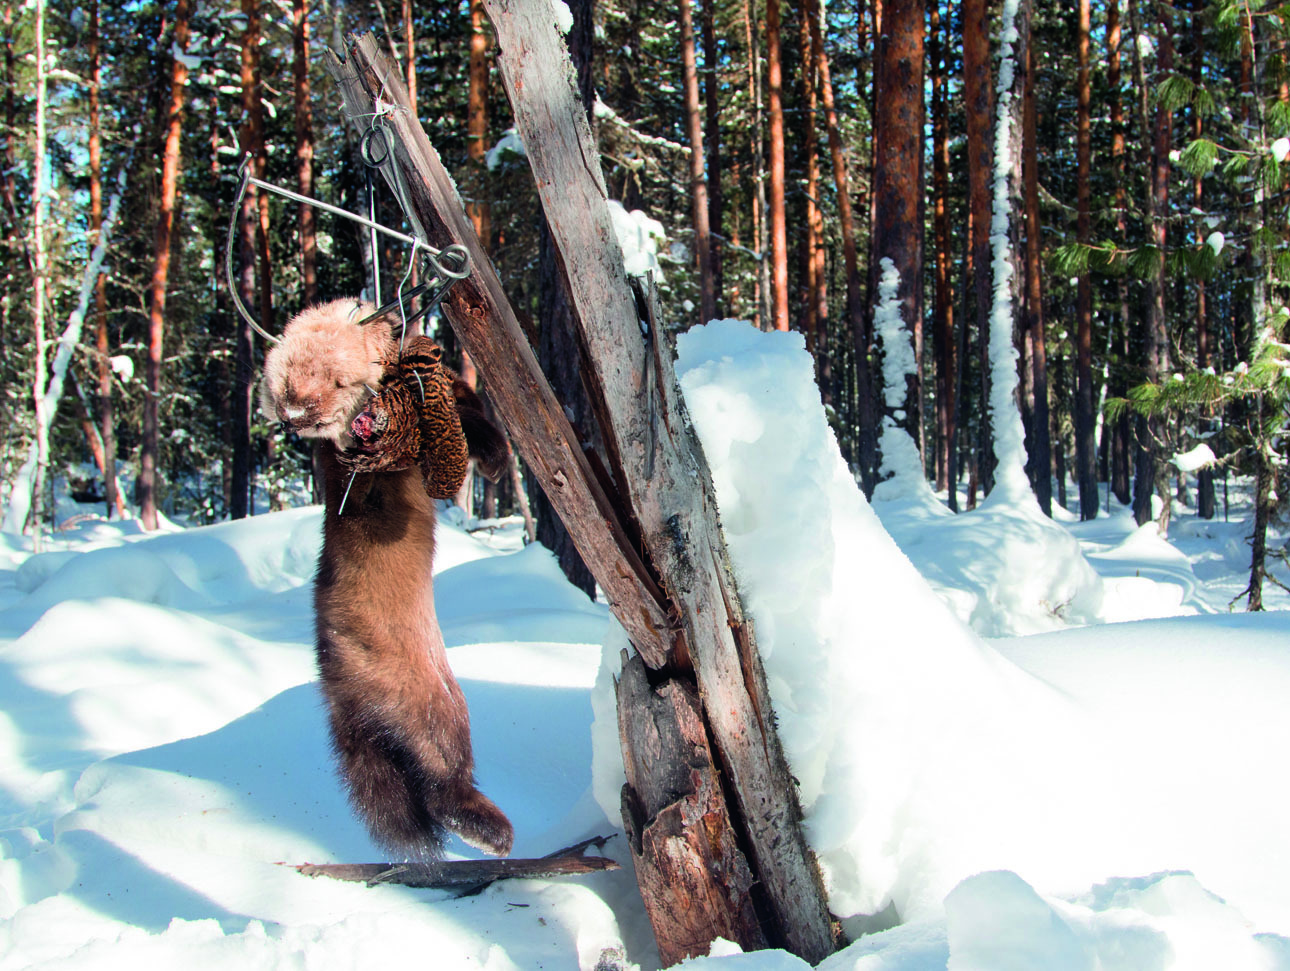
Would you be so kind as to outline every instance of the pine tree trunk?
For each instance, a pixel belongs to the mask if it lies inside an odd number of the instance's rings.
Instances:
[[[110,519],[115,511],[124,516],[116,475],[116,449],[112,389],[112,376],[106,302],[106,274],[99,273],[95,283],[94,330],[95,334],[97,390],[98,435],[103,453],[106,516]],[[90,62],[89,121],[88,153],[90,166],[90,222],[92,238],[97,243],[102,229],[101,102],[101,75],[99,5],[98,0],[91,0],[88,50]]]
[[[239,319],[235,330],[232,408],[232,475],[229,514],[232,519],[244,518],[252,513],[251,481],[252,475],[251,443],[253,360],[253,333],[248,325]],[[239,135],[241,152],[258,176],[262,170],[260,164],[262,133],[258,91],[260,24],[258,0],[241,0],[241,9],[246,21],[241,49],[242,120]],[[251,189],[245,195],[239,215],[238,234],[240,273],[237,284],[243,303],[249,307],[260,303],[263,315],[263,300],[257,300],[255,281],[257,254],[257,231],[260,221],[257,193]],[[261,319],[261,325],[266,326],[268,321]]]
[[[1086,270],[1079,275],[1077,286],[1076,327],[1076,389],[1074,419],[1077,475],[1079,490],[1081,519],[1088,520],[1097,517],[1098,503],[1092,352],[1092,295],[1090,274]],[[1090,0],[1080,0],[1077,43],[1078,76],[1077,81],[1077,239],[1083,245],[1089,245],[1091,232],[1090,201],[1091,136],[1090,113],[1091,94],[1089,60]]]
[[[855,350],[856,416],[858,428],[858,463],[862,485],[867,495],[872,495],[876,465],[876,426],[872,404],[872,382],[866,352],[868,341],[865,317],[863,284],[858,265],[858,249],[849,175],[840,130],[828,57],[823,46],[823,24],[818,0],[808,0],[806,12],[812,31],[812,47],[817,57],[816,68],[819,78],[837,198],[839,227],[842,238],[846,293],[846,311]]]
[[[763,110],[759,47],[757,42],[758,32],[754,30],[752,0],[742,0],[742,6],[748,66],[747,73],[750,103],[753,111],[750,150],[755,188],[752,194],[752,226],[754,246],[758,255],[756,272],[752,319],[759,329],[768,329],[771,318],[770,297],[769,235],[767,221],[768,210],[765,172],[766,158],[763,136]]]
[[[174,43],[177,56],[172,58],[158,220],[154,239],[152,280],[150,285],[148,353],[145,368],[145,395],[140,471],[138,481],[140,511],[144,527],[150,530],[158,527],[157,493],[158,489],[159,423],[158,406],[161,393],[161,368],[163,357],[166,302],[175,203],[179,168],[184,92],[188,71],[182,55],[187,50],[190,12],[188,0],[178,0],[175,16]]]
[[[45,521],[44,488],[49,462],[49,416],[45,409],[47,366],[47,346],[45,322],[48,258],[46,238],[47,70],[45,23],[45,0],[34,0],[35,92],[35,136],[32,165],[34,175],[33,184],[31,252],[32,274],[32,315],[34,334],[33,382],[32,389],[35,421],[36,461],[31,485],[30,514],[37,553],[42,549],[41,531]]]
[[[313,162],[314,152],[309,71],[309,50],[310,32],[305,0],[293,0],[293,79],[297,172],[297,189],[303,195],[313,197]],[[313,206],[302,204],[299,209],[299,220],[303,297],[304,305],[312,305],[318,301],[316,228]]]
[[[1034,89],[1034,45],[1027,42],[1023,101],[1023,155],[1025,207],[1025,310],[1023,319],[1030,346],[1030,374],[1033,397],[1031,429],[1031,448],[1032,482],[1036,499],[1045,515],[1052,516],[1052,452],[1042,274],[1042,238],[1039,209],[1037,125]],[[1064,474],[1058,478],[1064,491]]]
[[[700,295],[701,324],[716,318],[715,294],[710,255],[709,203],[705,173],[705,156],[702,112],[700,102],[692,8],[692,0],[680,0],[680,37],[685,95],[684,99],[687,136],[690,148],[689,177],[691,216]]]
[[[770,248],[767,216],[768,208],[765,171],[766,164],[763,137],[763,109],[760,64],[761,58],[753,23],[753,0],[742,0],[746,47],[748,52],[748,76],[749,98],[753,112],[751,128],[751,151],[755,189],[752,195],[753,240],[758,256],[756,277],[753,322],[762,330],[768,329],[773,316],[770,306],[770,261],[768,257]]]
[[[801,113],[801,143],[805,158],[806,180],[805,207],[805,232],[802,236],[802,262],[801,287],[803,310],[803,327],[807,348],[815,363],[818,378],[820,358],[827,343],[822,330],[827,324],[828,314],[823,242],[824,227],[820,203],[820,172],[816,122],[818,98],[815,80],[817,59],[813,52],[809,18],[804,7],[799,22],[800,77],[803,109]]]
[[[1116,239],[1120,245],[1126,245],[1127,229],[1127,212],[1125,128],[1123,102],[1120,92],[1121,66],[1121,28],[1119,0],[1108,0],[1106,41],[1108,69],[1108,84],[1111,94],[1111,150],[1115,187]],[[1132,418],[1126,413],[1109,425],[1108,433],[1111,437],[1110,491],[1123,506],[1131,503],[1130,473],[1132,454]],[[1129,363],[1129,319],[1130,311],[1127,278],[1121,274],[1116,283],[1119,307],[1115,330],[1115,362],[1109,378],[1110,394],[1123,398],[1129,388],[1126,373]]]
[[[724,300],[724,271],[723,267],[724,227],[723,162],[720,139],[721,124],[719,59],[715,23],[715,0],[702,0],[700,32],[704,54],[704,102],[706,137],[707,181],[710,238],[709,243],[709,261],[714,297],[714,314],[719,317],[723,316]]]
[[[956,507],[953,485],[958,477],[954,451],[956,409],[955,398],[956,341],[953,314],[954,299],[950,277],[950,234],[948,204],[949,178],[949,128],[946,68],[943,35],[948,36],[948,30],[941,22],[939,7],[934,4],[931,12],[930,57],[932,72],[933,189],[935,257],[934,264],[934,351],[936,371],[936,488],[948,492],[951,510]]]
[[[981,378],[978,435],[976,446],[977,477],[980,488],[987,493],[993,488],[995,462],[989,416],[990,372],[988,352],[992,287],[990,232],[991,222],[991,177],[993,170],[992,122],[994,113],[990,60],[988,0],[963,0],[963,46],[964,96],[966,115],[968,186],[971,232],[971,286],[977,342],[976,347]]]
[[[897,297],[902,307],[901,316],[910,332],[915,354],[915,373],[908,376],[902,425],[922,452],[921,390],[923,294],[923,160],[924,0],[905,0],[884,4],[882,29],[877,36],[874,135],[875,144],[874,193],[876,212],[872,238],[871,293],[876,293],[875,275],[882,259],[891,259],[901,278]]]
[[[785,203],[785,141],[783,107],[783,74],[781,48],[780,0],[766,0],[766,27],[769,140],[769,177],[770,187],[769,210],[771,299],[771,327],[785,332],[789,327],[786,208]]]
[[[1211,355],[1206,286],[1204,278],[1195,281],[1196,295],[1196,368],[1202,371],[1211,365]],[[1200,13],[1203,8],[1203,0],[1192,0],[1192,49],[1191,79],[1198,89],[1202,82],[1202,73],[1205,48],[1205,31]],[[1204,519],[1212,519],[1216,512],[1216,502],[1213,468],[1205,467],[1197,471],[1197,515]],[[1192,205],[1194,210],[1203,212],[1204,200],[1203,179],[1199,175],[1193,179]],[[1204,135],[1203,115],[1192,107],[1192,139],[1199,139]],[[1201,413],[1200,430],[1204,432],[1212,431],[1214,424],[1212,415]]]

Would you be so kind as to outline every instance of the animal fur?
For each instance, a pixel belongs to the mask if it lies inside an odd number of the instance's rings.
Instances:
[[[420,465],[442,447],[451,454],[459,449],[463,423],[455,417],[421,445],[421,461],[396,469],[357,472],[346,465],[347,451],[356,444],[353,425],[382,381],[400,380],[390,320],[380,319],[358,327],[371,308],[346,299],[308,309],[292,320],[265,361],[262,401],[267,411],[303,436],[319,439],[325,495],[324,539],[315,581],[317,656],[335,751],[352,803],[378,842],[410,858],[433,858],[440,850],[445,829],[492,855],[507,855],[513,842],[512,825],[498,807],[475,787],[467,704],[449,666],[434,608],[432,585],[435,509]],[[482,406],[469,388],[449,373],[432,375],[465,416],[466,443],[490,470],[506,462],[505,442],[493,426],[477,427],[474,409],[482,419]]]

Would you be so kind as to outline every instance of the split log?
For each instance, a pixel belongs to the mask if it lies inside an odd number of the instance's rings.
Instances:
[[[658,687],[651,686],[640,655],[625,660],[618,684],[618,714],[628,784],[624,786],[622,815],[632,849],[637,878],[658,945],[662,965],[669,966],[685,958],[706,955],[715,935],[759,948],[767,946],[752,895],[753,879],[727,809],[708,742],[698,699],[690,685],[672,678]]]
[[[540,0],[484,0],[500,45],[499,64],[568,284],[575,325],[586,353],[584,375],[606,450],[607,474],[598,476],[540,372],[499,281],[470,224],[451,180],[408,104],[399,74],[370,35],[351,37],[345,62],[332,54],[325,59],[341,90],[347,114],[363,131],[376,118],[391,142],[391,163],[382,168],[419,236],[438,247],[460,242],[469,252],[475,269],[443,301],[445,316],[487,380],[491,398],[522,455],[548,495],[646,666],[679,679],[694,679],[689,690],[656,695],[680,724],[690,724],[683,698],[698,699],[691,707],[712,742],[713,785],[699,785],[660,806],[641,799],[655,772],[673,771],[659,759],[638,759],[626,801],[642,813],[625,822],[643,850],[648,832],[692,835],[708,822],[713,801],[725,802],[730,837],[744,862],[705,872],[695,856],[680,873],[661,866],[658,881],[640,880],[651,914],[675,914],[687,897],[731,901],[728,911],[744,915],[752,898],[760,921],[731,920],[733,939],[746,948],[780,945],[816,964],[833,948],[832,929],[816,864],[802,835],[795,786],[780,749],[751,623],[743,615],[721,534],[708,467],[686,416],[672,369],[672,351],[656,322],[649,292],[633,290],[625,274],[586,117],[574,91],[573,70],[547,3]],[[711,923],[687,947],[723,933]],[[732,884],[694,891],[690,880]],[[742,874],[748,872],[758,892],[749,899]],[[625,760],[631,762],[633,739],[624,737]],[[655,920],[655,933],[661,943],[670,933]],[[637,719],[627,719],[624,734],[636,732]]]

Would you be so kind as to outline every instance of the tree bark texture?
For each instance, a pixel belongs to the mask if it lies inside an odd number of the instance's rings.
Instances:
[[[159,429],[158,408],[161,391],[161,367],[163,356],[166,300],[179,163],[184,95],[188,69],[182,56],[175,56],[172,61],[158,219],[154,238],[153,271],[150,288],[148,352],[145,365],[145,398],[139,479],[139,503],[144,527],[150,530],[158,527],[157,492],[157,470],[159,450]],[[178,0],[175,17],[174,44],[178,55],[186,53],[189,35],[189,0]]]
[[[1043,262],[1039,207],[1037,125],[1034,91],[1034,44],[1026,43],[1023,107],[1023,152],[1025,208],[1025,309],[1022,317],[1030,346],[1030,383],[1033,395],[1031,438],[1032,483],[1037,501],[1046,515],[1052,515],[1052,438],[1050,434],[1050,417],[1042,271]]]
[[[977,474],[981,486],[987,494],[993,487],[995,463],[989,419],[990,375],[988,352],[992,281],[990,234],[991,220],[991,177],[993,166],[992,120],[994,115],[990,63],[988,0],[963,0],[963,61],[967,140],[968,184],[971,236],[971,285],[981,385],[981,402],[977,446]]]
[[[769,212],[771,312],[771,329],[785,331],[789,328],[786,213],[785,202],[785,141],[783,107],[783,68],[781,52],[781,29],[780,0],[767,0],[766,9],[767,79],[769,142],[769,181],[770,185]]]
[[[1076,471],[1079,488],[1081,520],[1096,518],[1098,503],[1092,350],[1092,289],[1090,274],[1086,270],[1079,275],[1077,286],[1076,329],[1076,376],[1075,421]],[[1079,13],[1077,43],[1077,240],[1085,246],[1090,242],[1091,226],[1090,205],[1091,133],[1090,115],[1091,93],[1089,65],[1090,0],[1079,0]]]
[[[692,0],[680,0],[680,36],[687,136],[690,148],[689,167],[689,186],[694,245],[700,289],[700,324],[716,318],[714,285],[710,253],[709,201],[706,181],[703,121],[700,102],[695,39],[693,24]]]
[[[877,293],[875,282],[881,259],[890,258],[900,275],[898,294],[902,318],[909,329],[915,353],[915,374],[908,376],[903,425],[922,452],[921,391],[923,291],[923,224],[924,28],[925,4],[922,0],[905,0],[883,5],[882,30],[877,35],[874,133],[875,147],[874,176],[875,216],[872,246],[871,293]]]
[[[515,442],[562,518],[645,664],[654,670],[693,671],[722,777],[735,795],[732,813],[740,821],[743,852],[764,893],[766,938],[816,962],[832,950],[831,928],[815,864],[800,831],[800,808],[771,721],[769,700],[750,625],[742,614],[718,524],[707,465],[685,419],[668,348],[652,314],[649,294],[633,293],[616,246],[599,165],[583,107],[576,99],[570,66],[545,4],[485,0],[500,48],[499,63],[564,271],[587,364],[584,379],[604,437],[609,482],[596,475],[561,408],[538,370],[528,343],[436,153],[416,120],[407,114],[400,81],[369,36],[353,39],[346,64],[329,58],[351,119],[371,118],[376,100],[395,107],[382,116],[395,136],[391,177],[402,180],[415,229],[434,246],[460,242],[472,255],[473,273],[455,285],[444,302],[445,315],[487,379],[491,397]]]
[[[930,39],[932,79],[933,176],[934,278],[934,347],[936,400],[935,469],[937,489],[947,491],[953,509],[957,470],[953,445],[955,438],[954,427],[957,411],[955,403],[956,340],[953,313],[954,302],[950,274],[951,254],[948,204],[949,182],[949,128],[946,65],[943,37],[949,34],[941,22],[938,9],[934,6],[931,12],[932,33]]]
[[[824,48],[819,0],[808,0],[806,11],[812,34],[812,48],[816,55],[816,68],[820,88],[837,197],[839,229],[842,236],[846,294],[846,311],[852,340],[856,349],[855,371],[858,424],[858,461],[862,484],[867,496],[872,494],[876,464],[876,425],[872,404],[872,383],[866,352],[868,341],[864,308],[864,289],[859,270],[854,211],[852,205],[850,180],[835,101],[828,56]],[[822,385],[826,376],[821,373]]]

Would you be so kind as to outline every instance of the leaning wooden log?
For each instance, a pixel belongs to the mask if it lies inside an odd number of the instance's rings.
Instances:
[[[619,869],[617,862],[605,857],[582,855],[582,851],[592,845],[601,846],[607,838],[597,838],[566,848],[546,857],[445,861],[422,863],[305,864],[295,867],[302,875],[365,883],[370,886],[394,884],[416,888],[429,888],[462,891],[475,891],[500,880],[568,876]]]
[[[500,45],[499,63],[569,286],[578,334],[587,352],[585,377],[606,445],[608,476],[598,478],[544,380],[451,181],[410,108],[398,74],[370,35],[352,38],[345,63],[331,56],[328,67],[342,89],[347,115],[364,129],[376,117],[391,140],[392,164],[384,169],[418,234],[435,246],[465,245],[476,269],[444,301],[445,315],[484,375],[501,419],[558,512],[646,665],[680,677],[697,676],[694,694],[723,781],[713,797],[734,794],[727,806],[739,846],[758,889],[760,932],[733,938],[747,949],[771,942],[816,963],[833,950],[832,930],[816,865],[802,834],[795,788],[780,749],[751,624],[744,618],[720,531],[709,471],[686,417],[672,370],[672,352],[655,321],[649,298],[637,301],[624,271],[585,115],[576,100],[568,54],[553,25],[549,2],[485,2]],[[671,880],[658,887],[641,882],[643,896],[680,892]],[[682,828],[697,825],[702,816],[682,820]]]

